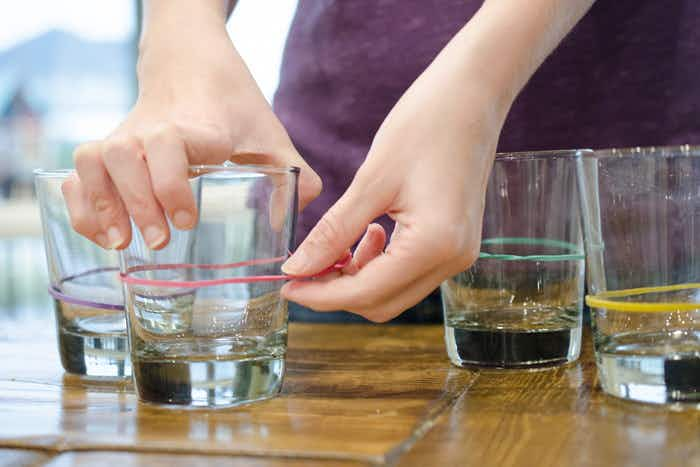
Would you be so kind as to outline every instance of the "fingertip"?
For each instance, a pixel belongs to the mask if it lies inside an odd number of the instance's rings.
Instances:
[[[159,250],[165,247],[168,242],[169,238],[169,234],[167,230],[161,227],[152,225],[143,229],[143,238],[149,249],[154,250]]]
[[[302,245],[291,257],[282,264],[281,269],[284,274],[293,275],[303,275],[309,267],[311,263],[311,260]]]
[[[321,178],[309,167],[301,171],[299,182],[299,210],[302,210],[320,195],[323,189],[323,183]]]
[[[293,280],[292,282],[288,282],[284,284],[280,290],[280,293],[281,297],[287,300],[291,300],[291,295],[293,295],[292,288]]]
[[[280,291],[281,297],[287,300],[296,302],[301,303],[300,300],[302,297],[300,294],[300,290],[303,289],[304,281],[298,280],[290,280],[283,285]]]
[[[171,218],[173,224],[177,229],[182,230],[190,230],[194,227],[195,223],[196,217],[189,209],[180,209],[175,211]]]
[[[381,243],[383,247],[386,242],[387,235],[385,229],[379,223],[373,223],[368,226],[367,235],[371,237],[373,244],[376,244]]]
[[[130,227],[127,225],[126,229],[113,226],[109,227],[107,231],[107,237],[109,245],[109,249],[120,250],[124,249],[129,245],[131,238],[131,234]]]
[[[105,249],[110,249],[107,237],[104,233],[97,233],[94,238],[93,241],[99,246]]]

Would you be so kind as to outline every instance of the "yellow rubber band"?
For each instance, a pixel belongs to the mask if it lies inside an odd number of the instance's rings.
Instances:
[[[687,283],[685,284],[679,284],[663,286],[646,287],[620,290],[603,292],[596,295],[587,295],[585,299],[587,305],[594,308],[603,308],[611,310],[630,312],[663,312],[686,311],[700,310],[700,302],[637,302],[610,300],[610,298],[617,298],[650,293],[666,292],[689,289],[700,289],[700,283]]]

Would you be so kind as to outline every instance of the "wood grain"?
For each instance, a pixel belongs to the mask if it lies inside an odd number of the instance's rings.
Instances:
[[[340,461],[297,459],[280,459],[244,457],[210,456],[157,454],[151,453],[112,452],[96,452],[66,453],[59,455],[46,465],[50,467],[85,467],[117,465],[121,467],[208,467],[212,466],[223,467],[300,467],[304,466],[315,467],[361,467],[368,464],[351,461]]]
[[[238,466],[357,465],[443,466],[460,465],[498,466],[561,465],[586,466],[700,466],[700,410],[676,412],[657,407],[624,402],[605,396],[598,388],[589,332],[585,334],[582,358],[570,366],[538,371],[471,371],[451,367],[446,358],[441,326],[397,326],[294,324],[290,326],[288,372],[280,398],[235,409],[213,410],[174,410],[138,403],[130,385],[86,380],[61,373],[51,328],[30,332],[7,333],[12,337],[0,342],[0,465],[119,465],[125,467],[147,465],[174,467],[208,465]]]
[[[403,465],[446,465],[557,466],[561,465],[584,466],[700,466],[700,411],[675,412],[663,408],[618,400],[605,395],[598,388],[590,334],[586,333],[582,358],[570,366],[543,371],[483,371],[467,393],[460,397],[456,404],[442,414],[435,427],[401,459]]]
[[[45,465],[51,457],[49,454],[37,451],[18,450],[10,449],[0,449],[0,467],[32,467]]]
[[[416,437],[474,381],[476,373],[450,367],[445,355],[441,328],[350,325],[296,325],[290,326],[288,370],[281,397],[236,409],[212,410],[176,410],[138,403],[130,386],[85,381],[71,376],[59,376],[54,358],[43,364],[40,356],[56,352],[49,341],[0,345],[0,361],[4,362],[22,345],[22,354],[36,367],[27,369],[10,362],[0,381],[0,446],[39,449],[55,452],[94,450],[221,455],[263,456],[382,463]],[[13,373],[20,377],[4,377]]]

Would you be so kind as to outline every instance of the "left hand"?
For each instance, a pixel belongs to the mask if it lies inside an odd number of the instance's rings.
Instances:
[[[309,281],[295,281],[285,284],[281,292],[288,299],[320,311],[344,309],[378,322],[389,320],[420,301],[445,279],[469,267],[476,259],[479,252],[485,190],[504,113],[493,111],[496,107],[482,90],[471,93],[462,87],[459,96],[447,91],[445,77],[428,69],[411,87],[388,115],[375,137],[368,155],[347,191],[328,211],[284,266],[284,272],[292,274],[311,274],[321,271],[339,258],[365,233],[354,254],[353,260],[342,272]],[[381,226],[369,222],[386,212],[396,223],[390,242],[384,252],[386,234]]]

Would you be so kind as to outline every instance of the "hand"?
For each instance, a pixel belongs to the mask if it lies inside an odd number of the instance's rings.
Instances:
[[[385,233],[372,225],[356,249],[352,263],[341,274],[314,281],[294,281],[286,284],[281,291],[286,298],[319,310],[347,309],[374,321],[386,321],[418,302],[446,278],[468,268],[478,256],[486,184],[501,127],[515,96],[546,57],[591,6],[592,0],[487,0],[473,18],[448,44],[393,108],[376,135],[367,157],[346,193],[324,216],[282,270],[291,274],[314,274],[329,266],[351,246],[375,217],[386,212],[396,223],[388,248],[382,253]]]
[[[179,230],[192,228],[197,217],[195,204],[188,182],[188,164],[219,164],[226,161],[300,167],[299,196],[301,209],[321,192],[321,181],[296,151],[283,127],[271,110],[230,41],[224,27],[224,11],[194,13],[191,3],[179,11],[184,17],[176,16],[175,3],[154,3],[154,7],[164,8],[149,15],[155,23],[146,28],[139,61],[139,96],[136,104],[123,123],[106,139],[80,145],[74,153],[77,175],[64,183],[63,190],[75,230],[105,248],[125,248],[131,240],[130,215],[151,249],[160,249],[170,240],[166,215]]]
[[[284,266],[284,271],[291,274],[313,274],[332,264],[366,231],[354,254],[352,262],[342,273],[310,281],[294,281],[284,285],[282,293],[288,299],[321,311],[343,309],[357,313],[373,321],[386,321],[418,302],[446,278],[467,268],[476,260],[479,250],[485,191],[503,115],[494,113],[492,100],[478,93],[457,96],[437,92],[436,82],[444,77],[426,73],[405,94],[386,118],[375,138],[365,162],[360,168],[348,190],[324,216]],[[389,245],[383,253],[386,235],[381,226],[369,222],[386,212],[396,223]]]

